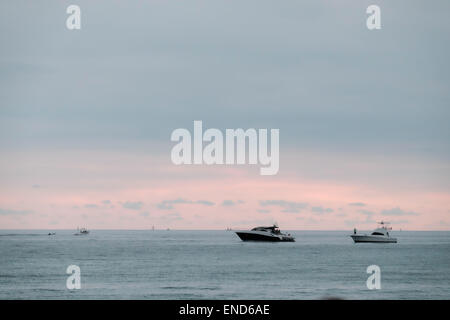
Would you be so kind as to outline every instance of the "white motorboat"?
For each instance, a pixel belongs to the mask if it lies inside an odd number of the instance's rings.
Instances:
[[[248,231],[236,231],[236,233],[242,241],[258,241],[281,242],[294,242],[295,238],[289,234],[285,234],[281,232],[276,224],[272,226],[268,227],[257,227],[252,229]]]
[[[390,223],[381,221],[378,226],[370,235],[366,234],[358,234],[355,228],[354,233],[351,237],[355,243],[397,243],[397,238],[392,237],[388,232],[393,229],[387,225]]]

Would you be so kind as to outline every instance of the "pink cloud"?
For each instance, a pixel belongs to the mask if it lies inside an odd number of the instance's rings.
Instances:
[[[153,226],[185,229],[224,229],[228,227],[251,227],[257,224],[277,222],[285,229],[349,229],[353,227],[372,227],[372,220],[389,218],[401,222],[397,227],[404,229],[449,229],[449,194],[445,189],[438,191],[425,188],[385,188],[378,180],[374,183],[353,179],[342,179],[332,175],[317,177],[292,169],[293,163],[287,163],[277,176],[259,176],[257,167],[245,166],[173,166],[167,157],[157,157],[146,154],[118,154],[107,152],[90,152],[76,153],[72,151],[60,154],[42,153],[6,163],[1,169],[6,179],[0,183],[0,209],[34,211],[26,215],[0,214],[0,228],[74,228],[78,225],[85,225],[91,228],[112,228],[149,229]],[[415,212],[415,215],[383,216],[383,211],[399,208],[405,212]],[[374,213],[368,220],[367,215],[360,212],[361,207],[348,205],[357,202],[365,203],[364,209]],[[297,210],[286,210],[285,203],[303,203],[307,205]],[[163,210],[158,204],[178,199],[184,199]],[[243,201],[238,206],[222,206],[224,200]],[[271,201],[279,205],[261,205],[261,201]],[[307,167],[306,157],[300,166]],[[104,199],[110,199],[110,203],[105,203]],[[375,168],[386,164],[378,163]],[[366,164],[363,170],[370,170]],[[318,210],[313,207],[330,210]],[[37,183],[40,187],[34,188]]]

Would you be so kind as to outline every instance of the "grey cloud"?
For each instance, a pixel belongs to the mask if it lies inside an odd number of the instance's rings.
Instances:
[[[157,206],[159,209],[166,210],[174,209],[174,204],[179,204],[190,203],[189,201],[181,198],[173,200],[164,200],[161,202],[157,204]]]
[[[199,200],[193,203],[196,203],[208,206],[212,206],[216,203],[210,201],[204,200]]]
[[[98,208],[98,205],[96,204],[85,204],[84,207],[87,208]]]
[[[398,207],[386,210],[384,210],[380,213],[385,216],[399,216],[416,215],[420,215],[416,212],[409,211],[405,211],[403,210]]]
[[[366,206],[366,204],[361,202],[355,202],[347,204],[350,206],[356,206],[361,207]]]
[[[123,209],[124,208],[132,210],[138,210],[142,208],[143,204],[143,203],[139,201],[137,202],[128,201],[122,204]]]
[[[23,210],[5,209],[1,209],[0,207],[0,215],[25,215],[30,214],[34,211],[27,210]]]
[[[222,206],[233,206],[235,205],[244,203],[244,201],[240,200],[235,201],[231,200],[225,200],[222,202]]]
[[[265,201],[261,201],[258,203],[262,206],[277,206],[283,208],[282,212],[298,213],[299,212],[303,209],[307,207],[309,205],[306,203],[281,200],[263,200]]]
[[[222,202],[222,206],[233,206],[235,205],[234,201],[230,200],[225,200]]]
[[[103,200],[102,203],[106,205],[109,204],[113,203],[109,200]]]
[[[333,209],[329,208],[325,208],[321,206],[314,206],[316,207],[312,207],[311,210],[316,213],[321,214],[326,213],[330,213],[334,211]]]
[[[196,201],[188,200],[181,198],[177,198],[179,199],[169,200],[164,200],[157,204],[157,208],[158,208],[162,210],[169,210],[174,209],[174,205],[179,204],[198,204],[207,206],[211,206],[215,205],[215,203],[210,201],[204,200],[200,200]]]

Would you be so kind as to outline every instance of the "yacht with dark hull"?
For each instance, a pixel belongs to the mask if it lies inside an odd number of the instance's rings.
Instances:
[[[73,234],[76,235],[87,235],[89,234],[89,230],[85,228],[77,228],[77,233]]]
[[[374,230],[370,235],[366,234],[358,234],[355,228],[354,233],[351,237],[355,243],[397,243],[397,238],[392,237],[388,232],[393,229],[387,225],[390,223],[381,221],[379,223],[379,227]]]
[[[289,234],[285,234],[280,231],[277,225],[275,225],[268,227],[256,227],[248,231],[236,231],[236,233],[242,241],[255,241],[276,242],[294,242],[295,238]]]

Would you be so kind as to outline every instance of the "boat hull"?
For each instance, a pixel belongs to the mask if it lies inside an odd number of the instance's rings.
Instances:
[[[351,235],[351,237],[355,243],[397,243],[397,239],[395,238],[381,236],[365,235]]]
[[[284,235],[280,235],[266,234],[258,232],[236,232],[236,233],[242,241],[252,241],[273,242],[295,242],[295,239],[292,237]]]

